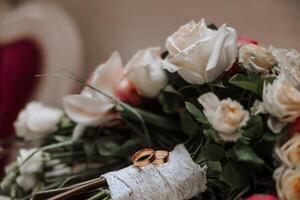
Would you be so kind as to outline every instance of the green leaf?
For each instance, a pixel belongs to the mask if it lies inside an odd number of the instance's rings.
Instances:
[[[184,111],[180,112],[180,119],[181,127],[184,133],[188,135],[192,135],[196,134],[196,133],[198,129],[198,124],[197,124],[186,110],[182,110]]]
[[[216,161],[208,161],[207,166],[207,178],[210,179],[218,179],[216,180],[220,179],[221,173],[222,175],[222,166],[220,162]]]
[[[172,85],[168,85],[164,90],[165,91],[161,92],[158,98],[159,103],[162,105],[163,109],[163,111],[167,113],[171,113],[171,114],[176,112],[177,108],[181,106],[183,102],[182,99],[181,95],[176,91]]]
[[[98,143],[97,147],[100,154],[104,156],[113,156],[120,148],[120,147],[117,143],[110,141],[105,141],[107,142]]]
[[[131,120],[141,122],[141,118],[147,125],[150,125],[165,129],[170,130],[176,131],[179,129],[178,122],[175,121],[169,117],[154,113],[150,112],[149,111],[136,108],[131,108],[136,114],[133,113],[133,112],[126,108],[124,108],[121,113],[123,117],[129,120]],[[138,114],[140,117],[140,118],[136,115]]]
[[[223,167],[223,169],[222,174],[225,181],[228,185],[234,188],[241,189],[239,188],[243,188],[249,184],[250,178],[249,174],[245,167],[241,164],[236,162],[228,161]]]
[[[142,140],[139,138],[134,138],[130,139],[123,143],[118,149],[115,154],[112,155],[124,156],[127,156],[133,153],[140,147],[141,147]]]
[[[278,140],[278,138],[279,138],[281,134],[275,134],[269,131],[265,132],[262,136],[263,140],[270,142],[272,142]]]
[[[258,115],[252,115],[247,125],[244,129],[243,137],[247,137],[245,138],[252,140],[256,139],[260,139],[263,132],[263,123],[262,118]]]
[[[203,114],[201,110],[200,110],[195,106],[192,104],[188,102],[185,102],[185,106],[187,110],[195,119],[197,121],[204,124],[209,124],[208,120],[207,119],[204,114]]]
[[[220,145],[214,144],[207,144],[209,145],[205,145],[202,150],[202,154],[207,160],[214,161],[219,161],[225,158],[226,154],[225,153],[224,147],[223,149]]]
[[[235,75],[229,79],[229,83],[230,83],[236,86],[250,91],[255,93],[259,95],[261,95],[260,91],[259,93],[260,88],[260,84],[262,84],[258,81],[255,81],[251,80],[246,76],[242,74],[237,74]]]
[[[256,164],[264,164],[264,160],[257,155],[249,146],[238,144],[235,148],[235,153],[239,161],[248,162]]]

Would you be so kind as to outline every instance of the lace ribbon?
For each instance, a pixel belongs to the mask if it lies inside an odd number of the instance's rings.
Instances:
[[[106,178],[111,194],[112,200],[180,200],[189,199],[206,190],[206,167],[201,167],[195,163],[194,163],[183,144],[181,144],[176,146],[172,152],[170,152],[170,158],[169,162],[158,166],[152,164],[140,169],[132,166],[113,172],[102,175]]]

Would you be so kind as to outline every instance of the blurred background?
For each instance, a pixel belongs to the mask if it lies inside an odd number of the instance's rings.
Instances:
[[[76,83],[63,78],[54,77],[38,78],[36,74],[54,74],[63,70],[69,71],[85,79],[95,66],[105,61],[114,50],[120,51],[124,63],[139,49],[151,46],[159,46],[164,47],[165,39],[182,25],[193,19],[197,21],[202,18],[219,26],[225,23],[235,28],[239,36],[244,36],[252,38],[266,45],[272,44],[277,47],[292,48],[300,50],[300,0],[204,0],[151,0],[145,1],[137,0],[0,0],[0,129],[1,127],[0,138],[9,135],[12,131],[12,124],[18,113],[28,101],[33,99],[42,101],[46,104],[61,107],[61,97],[65,94],[78,92],[80,88],[76,87]]]
[[[209,22],[213,22],[219,26],[225,23],[235,28],[239,35],[253,38],[266,45],[271,44],[275,46],[300,49],[300,0],[294,0],[221,0],[150,0],[146,1],[138,0],[83,0],[52,0],[64,7],[78,24],[85,44],[87,66],[91,67],[106,59],[113,50],[118,50],[126,61],[136,50],[151,45],[157,45],[164,46],[166,37],[175,31],[179,26],[184,24],[193,19],[197,20],[204,18]]]

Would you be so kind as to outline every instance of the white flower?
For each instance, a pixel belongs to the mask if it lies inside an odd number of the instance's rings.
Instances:
[[[19,168],[20,173],[22,174],[37,173],[42,171],[43,163],[43,155],[41,151],[36,151],[36,149],[28,149],[30,150],[24,149],[20,149],[19,154],[19,155],[17,158],[17,162],[20,167]],[[35,154],[32,156],[31,156],[33,153]]]
[[[288,75],[289,81],[291,81],[292,84],[299,88],[300,88],[300,52],[297,51],[293,49],[285,49],[275,48],[271,46],[270,45],[269,49],[276,58],[276,59],[278,62],[278,66],[277,70]]]
[[[37,184],[38,182],[38,178],[36,174],[23,174],[19,175],[16,179],[17,184],[26,192],[28,192],[34,189],[34,188]]]
[[[74,121],[85,126],[98,126],[114,119],[117,115],[117,113],[112,111],[115,106],[115,101],[111,97],[117,98],[123,101],[138,105],[141,100],[139,95],[146,97],[152,98],[156,97],[159,92],[167,83],[167,77],[160,65],[159,48],[150,48],[138,51],[136,55],[127,64],[124,69],[120,55],[116,52],[113,53],[107,62],[96,68],[89,81],[89,85],[90,85],[109,96],[108,97],[88,87],[84,88],[80,95],[68,95],[63,97],[63,106],[68,116]],[[76,131],[76,137],[80,136],[84,127],[80,126]]]
[[[300,66],[300,52],[297,51],[293,49],[273,48],[275,47],[270,46],[268,49],[270,50],[275,57],[278,62],[278,64],[279,68],[283,69],[296,68],[294,67],[299,68]]]
[[[276,59],[275,58],[271,52],[265,48],[257,45],[251,44],[246,44],[248,45],[243,45],[239,50],[239,63],[243,64],[243,65],[247,70],[256,72],[257,73],[268,73],[270,69],[272,69],[277,63]]]
[[[300,167],[300,134],[298,133],[297,132],[294,136],[287,141],[281,146],[275,149],[276,153],[279,157],[283,163],[289,167]]]
[[[45,106],[43,104],[36,102],[30,102],[25,108],[25,109],[20,112],[17,119],[14,124],[15,129],[18,136],[23,138],[26,140],[33,140],[40,139],[51,133],[56,131],[58,128],[58,124],[60,120],[63,115],[63,111]]]
[[[287,168],[283,166],[275,170],[274,174],[274,178],[276,181],[277,194],[278,194],[280,200],[299,200],[300,198],[300,169],[299,167],[294,169],[290,168]]]
[[[43,155],[41,151],[36,152],[36,149],[32,149],[28,150],[24,149],[20,149],[20,154],[17,158],[17,162],[19,166],[19,170],[20,174],[17,178],[16,180],[19,186],[25,190],[25,191],[29,191],[33,189],[36,184],[38,183],[38,179],[37,174],[42,172],[43,164]],[[34,155],[31,154],[35,153],[34,154]]]
[[[210,122],[214,129],[218,131],[221,138],[226,141],[234,141],[238,140],[241,136],[240,129],[248,123],[249,117],[249,112],[243,109],[242,105],[235,101],[228,98],[220,101],[214,93],[209,92],[202,95],[198,98],[199,103],[204,107],[204,113],[208,120]]]
[[[169,52],[169,55],[163,63],[164,67],[171,73],[177,72],[185,81],[191,84],[201,84],[213,81],[219,77],[223,72],[229,70],[236,59],[238,46],[236,33],[234,29],[226,26],[225,24],[216,31],[208,28],[207,27],[203,18],[198,24],[193,21],[180,27],[179,30],[167,38],[166,47]]]
[[[63,97],[63,105],[66,112],[69,117],[74,121],[80,124],[87,126],[97,126],[104,123],[109,121],[115,117],[115,113],[111,111],[115,106],[115,102],[111,99],[103,95],[96,91],[86,87],[81,93],[80,95],[68,95]],[[122,79],[123,75],[122,61],[120,55],[116,52],[114,52],[106,63],[103,64],[98,67],[93,74],[89,82],[90,85],[94,87],[108,95],[112,97],[114,96],[114,90]]]
[[[139,95],[150,98],[154,98],[158,95],[159,91],[165,87],[168,81],[166,74],[161,65],[161,59],[160,54],[161,52],[159,47],[150,48],[139,50],[127,64],[125,67],[126,77],[129,80],[136,86],[137,91]]]
[[[280,131],[286,123],[294,122],[296,118],[300,116],[300,92],[293,85],[289,80],[285,73],[281,73],[277,78],[272,84],[269,83],[265,84],[263,92],[263,102],[265,110],[272,115],[268,121],[268,125],[271,130],[276,133],[280,132]]]

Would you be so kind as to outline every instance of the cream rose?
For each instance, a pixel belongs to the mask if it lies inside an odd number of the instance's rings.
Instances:
[[[71,119],[79,124],[86,126],[98,126],[113,119],[117,115],[112,111],[115,106],[115,102],[110,98],[101,94],[98,92],[87,87],[83,89],[80,95],[68,95],[63,97],[63,106],[67,114]],[[94,87],[108,95],[114,98],[114,88],[117,87],[123,76],[122,61],[120,55],[115,51],[111,56],[107,62],[99,66],[92,75],[89,81],[89,84]]]
[[[298,133],[296,133],[296,134],[281,146],[275,149],[276,153],[281,160],[284,164],[290,167],[300,167],[300,134]]]
[[[290,80],[292,84],[299,88],[300,88],[300,52],[297,51],[293,49],[273,48],[275,47],[270,46],[268,49],[270,50],[275,57],[278,62],[278,67],[275,69],[279,72],[287,74],[288,76],[289,82]]]
[[[243,109],[243,107],[239,103],[228,98],[220,101],[217,96],[213,93],[209,92],[204,94],[198,98],[199,103],[204,107],[204,113],[208,120],[211,124],[214,129],[218,131],[221,138],[226,141],[234,141],[238,140],[241,136],[240,129],[248,123],[249,117],[249,112]]]
[[[286,123],[294,122],[296,118],[300,116],[300,91],[296,88],[294,86],[289,80],[289,77],[285,73],[281,73],[277,78],[272,84],[267,83],[264,87],[263,94],[263,102],[265,110],[272,115],[268,121],[268,125],[271,130],[276,133],[279,133]]]
[[[20,112],[17,119],[14,123],[15,131],[16,129],[16,134],[20,137],[24,138],[26,140],[35,140],[40,139],[51,133],[56,131],[58,128],[58,124],[61,119],[63,115],[63,111],[61,110],[52,108],[45,106],[41,103],[37,102],[30,102],[25,108],[25,109]]]
[[[37,150],[35,149],[31,149],[27,150],[25,149],[21,149],[20,152],[19,156],[17,158],[17,162],[19,166],[19,170],[20,174],[16,179],[17,184],[23,189],[26,191],[30,191],[31,190],[35,187],[38,182],[38,178],[37,174],[42,172],[43,162],[43,156],[42,152],[39,151],[32,156],[31,155]],[[31,156],[30,158],[28,157]]]
[[[299,200],[300,198],[300,169],[299,167],[294,169],[282,166],[276,170],[274,174],[274,178],[276,181],[276,186],[278,195],[280,199],[281,200]]]
[[[223,72],[229,70],[236,59],[238,46],[236,33],[234,29],[226,26],[226,25],[221,26],[217,31],[207,28],[204,18],[198,24],[192,21],[182,26],[173,34],[167,38],[166,47],[169,52],[169,56],[163,61],[164,68],[172,73],[176,72],[187,82],[191,84],[201,84],[213,81],[219,77]]]
[[[113,53],[107,62],[96,68],[89,81],[89,85],[106,94],[106,96],[88,87],[84,88],[80,95],[68,95],[63,98],[63,106],[68,116],[74,121],[82,125],[77,127],[75,131],[75,135],[80,135],[84,129],[84,126],[98,126],[107,122],[113,119],[117,116],[117,112],[113,112],[116,102],[111,97],[120,99],[120,100],[134,104],[138,104],[141,97],[136,94],[137,93],[142,96],[152,98],[156,97],[161,89],[164,88],[167,83],[167,77],[164,71],[160,65],[160,48],[156,47],[138,51],[125,67],[123,67],[121,56],[116,52]]]
[[[160,58],[161,51],[159,47],[153,47],[155,48],[150,48],[142,50],[139,50],[127,64],[125,67],[126,78],[133,83],[136,88],[139,95],[150,98],[155,98],[158,94],[166,85],[168,81],[166,74],[161,65],[161,56]]]
[[[239,49],[239,63],[240,63],[249,71],[253,71],[257,73],[268,73],[277,63],[276,59],[275,58],[271,52],[265,48],[257,45],[252,44],[248,44],[246,45],[242,45]]]

